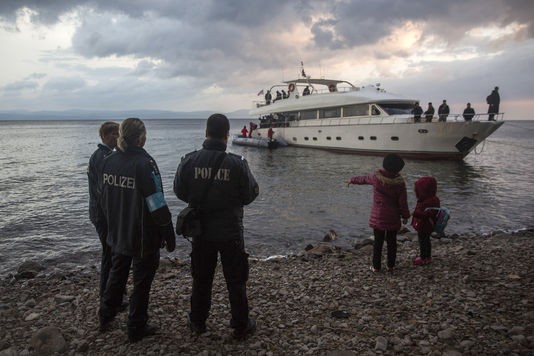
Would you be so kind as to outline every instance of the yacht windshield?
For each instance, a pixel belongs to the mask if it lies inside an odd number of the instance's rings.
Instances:
[[[411,114],[414,107],[414,104],[410,103],[382,103],[378,105],[389,115],[392,115]]]

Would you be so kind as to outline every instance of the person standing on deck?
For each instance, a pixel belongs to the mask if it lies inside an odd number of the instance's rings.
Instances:
[[[420,103],[416,102],[412,111],[412,113],[414,116],[414,123],[418,123],[421,122],[421,115],[423,114],[423,110],[419,104]]]
[[[497,87],[495,87],[491,94],[488,96],[486,100],[489,105],[488,110],[488,120],[491,121],[495,121],[494,116],[499,113],[500,100],[500,96],[498,90],[500,89]]]
[[[432,122],[433,116],[435,112],[434,106],[433,108],[431,101],[430,103],[429,101],[428,106],[428,107],[424,114],[425,116],[426,122]]]
[[[467,103],[467,107],[464,109],[463,113],[463,117],[465,121],[472,121],[473,118],[475,114],[475,110],[471,107],[471,103]]]
[[[438,121],[441,122],[446,122],[447,118],[447,117],[450,112],[449,106],[447,104],[446,100],[443,100],[443,103],[439,106],[438,110],[438,114],[439,118]]]

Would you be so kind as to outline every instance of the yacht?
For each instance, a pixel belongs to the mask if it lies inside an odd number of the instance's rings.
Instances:
[[[270,126],[274,131],[274,138],[291,146],[306,147],[366,155],[384,155],[390,153],[395,153],[407,158],[428,159],[461,160],[471,152],[504,123],[502,113],[495,114],[492,121],[487,114],[477,114],[469,121],[465,121],[461,114],[449,114],[445,122],[439,121],[437,116],[427,123],[424,115],[418,120],[413,113],[414,106],[419,100],[387,92],[378,84],[361,87],[356,86],[347,81],[321,78],[302,77],[271,86],[267,91],[258,93],[264,99],[254,101],[250,114],[259,120],[258,128],[253,131],[251,136],[259,139],[267,137],[267,132]]]

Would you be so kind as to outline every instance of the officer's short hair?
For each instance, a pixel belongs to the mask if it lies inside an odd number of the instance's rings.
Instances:
[[[114,131],[118,131],[119,129],[119,123],[109,121],[104,123],[100,126],[99,133],[99,134],[102,139],[107,135]]]
[[[206,132],[207,136],[212,138],[219,139],[224,139],[230,130],[230,126],[228,118],[222,114],[214,114],[209,117],[207,121]]]

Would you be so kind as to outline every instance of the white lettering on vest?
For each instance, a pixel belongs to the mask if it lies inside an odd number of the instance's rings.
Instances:
[[[194,167],[194,179],[197,180],[197,179],[206,180],[210,179],[211,177],[212,168],[210,167]],[[230,181],[230,169],[219,169],[217,173],[214,178],[214,180],[223,181]]]
[[[131,177],[121,176],[116,176],[118,175],[104,173],[103,176],[104,184],[105,184],[122,188],[131,189],[135,189],[135,178]]]

